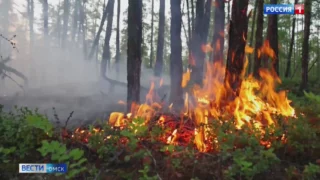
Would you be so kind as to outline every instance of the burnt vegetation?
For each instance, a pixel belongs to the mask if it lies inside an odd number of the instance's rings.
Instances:
[[[7,179],[168,179],[320,179],[320,10],[319,1],[295,0],[289,3],[304,5],[304,15],[264,15],[263,10],[264,3],[281,4],[288,1],[274,0],[231,0],[129,0],[125,2],[118,0],[65,0],[55,3],[45,0],[38,4],[33,0],[26,0],[26,9],[13,11],[14,0],[0,1],[0,85],[0,179]],[[64,174],[18,174],[18,163],[66,163],[69,171]],[[19,107],[26,105],[17,103],[19,98],[49,102],[70,101],[78,107],[63,115],[54,107],[49,111],[43,107]],[[103,115],[97,120],[80,123],[79,116],[75,117],[84,105],[96,102],[104,102],[93,107],[103,109]],[[65,83],[73,86],[68,93],[47,97],[41,96],[39,91],[35,91],[36,97],[32,99],[30,93],[36,87],[44,88],[43,82],[51,85],[49,91],[63,88],[60,84]],[[68,97],[76,93],[82,87],[75,82],[80,79],[80,84],[88,83],[83,79],[90,76],[96,84],[86,84],[100,93],[95,99],[84,95]],[[77,78],[66,81],[72,74]],[[55,78],[58,83],[47,83]],[[109,101],[109,106],[104,106],[105,101]],[[37,15],[38,8],[43,12]],[[43,71],[38,67],[47,67]]]

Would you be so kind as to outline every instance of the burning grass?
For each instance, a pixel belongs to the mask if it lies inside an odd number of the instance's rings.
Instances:
[[[69,173],[64,177],[70,179],[84,179],[88,177],[106,179],[206,179],[210,177],[214,179],[263,179],[267,177],[274,179],[289,179],[293,178],[302,179],[315,179],[319,178],[320,169],[319,165],[320,151],[320,137],[319,118],[311,118],[306,115],[302,115],[292,107],[285,91],[276,91],[276,85],[282,82],[272,71],[265,69],[260,70],[260,79],[256,79],[251,75],[244,77],[245,68],[242,74],[242,81],[238,94],[234,93],[230,85],[224,82],[225,68],[220,64],[206,63],[206,73],[202,86],[194,85],[190,81],[190,69],[183,76],[182,86],[185,90],[184,99],[184,107],[178,111],[172,108],[174,104],[165,104],[162,99],[158,97],[155,90],[156,82],[151,84],[150,90],[146,97],[146,102],[142,104],[133,104],[130,113],[116,112],[111,113],[108,123],[102,122],[99,126],[79,127],[72,131],[61,127],[54,128],[49,120],[38,114],[26,109],[17,110],[17,114],[0,112],[0,159],[5,164],[50,162],[68,163],[70,166]],[[3,166],[0,170],[12,173],[3,177],[16,177],[16,167]],[[317,99],[316,103],[308,101],[310,107],[319,107],[318,96],[307,94],[312,99]],[[273,55],[267,45],[259,53]],[[304,98],[298,101],[308,102]],[[253,51],[248,46],[246,51]],[[160,81],[159,86],[164,82]]]
[[[0,175],[5,178],[17,177],[16,168],[20,162],[37,163],[53,163],[57,162],[68,163],[70,172],[65,178],[74,179],[84,179],[88,177],[106,179],[189,179],[193,178],[204,179],[211,177],[217,179],[232,179],[247,178],[262,179],[266,177],[282,179],[293,177],[299,179],[304,178],[317,179],[320,172],[318,164],[320,148],[319,143],[320,139],[319,122],[316,118],[310,118],[308,114],[304,116],[290,117],[272,114],[273,124],[263,126],[253,126],[249,123],[245,123],[240,129],[235,118],[232,114],[225,116],[231,119],[220,119],[208,118],[208,124],[195,125],[194,116],[167,109],[157,109],[148,121],[141,117],[135,117],[131,114],[121,116],[115,120],[123,120],[121,126],[112,126],[103,122],[98,126],[78,127],[73,131],[58,127],[54,128],[49,120],[38,114],[27,109],[20,109],[13,113],[0,112],[0,156],[2,164],[0,172],[7,172]],[[204,132],[205,137],[203,142],[207,147],[206,151],[199,150],[196,143],[196,137],[199,132]],[[305,99],[299,101],[306,103],[312,108],[318,105]],[[114,113],[113,117],[119,117],[119,113]],[[49,178],[53,175],[43,175]],[[27,175],[18,175],[22,178]]]
[[[192,139],[197,149],[202,152],[216,151],[213,147],[220,143],[216,140],[208,135],[213,133],[213,130],[207,125],[215,121],[221,124],[232,120],[237,130],[241,129],[245,125],[251,128],[259,129],[262,135],[266,134],[265,128],[272,125],[277,126],[281,125],[275,119],[276,116],[285,116],[284,120],[296,116],[295,111],[291,106],[285,91],[276,92],[276,85],[282,82],[280,78],[271,71],[267,69],[260,69],[259,74],[261,78],[257,79],[250,75],[246,77],[244,75],[246,71],[246,65],[241,75],[242,83],[238,94],[235,93],[228,83],[224,82],[225,67],[218,63],[213,63],[207,62],[205,75],[202,86],[196,85],[191,85],[190,78],[191,71],[189,70],[184,74],[181,86],[186,90],[185,96],[184,108],[179,112],[173,112],[172,105],[167,105],[155,99],[155,85],[153,82],[144,104],[132,104],[131,112],[127,114],[119,112],[115,112],[110,115],[109,121],[109,125],[122,129],[126,127],[129,122],[134,123],[134,118],[140,118],[144,119],[143,126],[150,126],[157,125],[168,128],[170,132],[162,141],[171,144],[182,144]],[[272,51],[266,42],[264,47],[258,52],[272,57]],[[267,142],[261,140],[261,143],[269,147]]]
[[[287,97],[286,91],[276,91],[276,86],[281,83],[281,79],[272,72],[264,68],[259,71],[260,79],[256,79],[251,75],[244,77],[245,68],[242,74],[242,81],[239,94],[235,94],[229,84],[224,82],[225,68],[219,63],[212,64],[208,62],[206,66],[206,73],[202,86],[194,85],[190,81],[190,69],[184,74],[181,86],[185,89],[184,100],[184,107],[178,111],[172,108],[174,104],[166,104],[157,96],[155,88],[156,84],[152,83],[149,92],[146,97],[146,102],[142,104],[132,104],[130,113],[116,112],[111,113],[108,123],[99,127],[79,128],[72,132],[64,133],[63,139],[82,143],[99,155],[99,159],[112,159],[98,167],[108,167],[121,164],[121,168],[110,174],[126,175],[131,178],[143,177],[147,179],[161,179],[161,177],[178,179],[198,177],[203,178],[210,176],[218,179],[225,178],[262,178],[265,173],[276,172],[272,177],[277,178],[292,175],[296,177],[307,177],[306,172],[313,171],[310,176],[315,177],[320,170],[315,161],[319,154],[314,150],[320,148],[312,143],[319,139],[319,127],[311,125],[300,116],[291,105],[291,101]],[[291,161],[289,157],[294,157],[305,163],[312,161],[309,165],[292,168]],[[260,53],[269,55],[273,52],[266,45]],[[131,170],[139,168],[140,176]],[[301,157],[306,151],[313,155]],[[137,168],[127,168],[126,165],[134,166]],[[276,169],[281,168],[281,173]],[[126,105],[122,101],[118,103]]]

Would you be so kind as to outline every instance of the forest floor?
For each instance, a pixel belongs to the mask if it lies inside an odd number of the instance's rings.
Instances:
[[[111,76],[109,75],[111,79],[115,79],[124,84],[118,84],[112,85],[113,89],[110,89],[110,83],[105,80],[100,80],[96,82],[93,81],[80,83],[67,83],[28,89],[9,95],[0,94],[0,104],[4,105],[4,110],[12,110],[14,106],[23,107],[27,107],[31,109],[38,109],[40,113],[46,115],[50,121],[56,121],[57,115],[62,123],[65,123],[71,112],[73,112],[71,120],[69,122],[70,127],[80,126],[86,124],[90,124],[98,120],[107,120],[111,112],[123,112],[126,110],[126,106],[122,104],[119,104],[119,101],[126,101],[126,96],[127,92],[126,88],[126,76],[120,75],[117,79],[115,75]],[[142,71],[141,86],[142,86],[140,98],[143,103],[145,97],[148,92],[152,79],[150,79],[152,73],[149,69]],[[159,93],[162,97],[169,92],[168,76],[164,76],[164,84]]]
[[[118,104],[118,100],[124,100],[126,92],[125,87],[118,87],[111,93],[108,85],[103,87],[97,83],[87,84],[82,86],[69,84],[58,88],[49,87],[26,92],[27,96],[4,97],[0,99],[5,111],[0,112],[0,159],[3,163],[0,167],[0,179],[7,179],[136,179],[319,179],[320,169],[320,102],[319,83],[310,82],[310,89],[316,94],[312,97],[307,97],[298,92],[299,83],[295,81],[285,81],[279,89],[290,89],[289,98],[297,112],[305,114],[278,127],[268,127],[274,133],[265,139],[271,143],[271,148],[267,148],[259,142],[260,135],[248,128],[229,134],[222,130],[226,128],[234,129],[232,122],[222,125],[213,124],[217,138],[220,139],[219,152],[203,152],[195,150],[192,144],[185,146],[168,145],[154,139],[159,133],[155,127],[151,130],[132,124],[137,128],[120,131],[113,129],[105,123],[99,126],[99,133],[95,134],[95,129],[92,125],[97,118],[106,122],[110,113],[115,111],[122,112],[126,111],[124,105]],[[17,174],[18,163],[56,163],[54,162],[68,163],[68,174],[61,176],[49,175],[30,175]],[[72,139],[69,133],[74,131],[74,127],[82,127],[87,124],[86,136],[91,133],[90,137],[78,137],[78,139]],[[29,109],[18,109],[12,114],[7,112],[13,105],[25,106]],[[282,134],[286,134],[286,143],[281,143],[278,139]],[[67,119],[70,119],[67,130],[63,127]],[[278,117],[277,121],[281,124],[285,119]],[[33,108],[39,108],[39,113],[33,112]],[[61,127],[57,129],[55,122],[59,122]],[[46,114],[50,120],[41,116]],[[141,92],[143,97],[148,92]],[[71,118],[68,116],[74,111]],[[111,136],[106,142],[105,138]],[[140,134],[135,134],[137,129]]]

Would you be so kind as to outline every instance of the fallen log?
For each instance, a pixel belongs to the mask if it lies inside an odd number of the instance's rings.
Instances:
[[[6,65],[5,63],[9,62],[10,61],[10,57],[5,58],[3,61],[0,61],[0,75],[2,75],[5,71],[13,73],[17,76],[24,80],[26,83],[28,80],[28,78],[22,73],[16,69]]]
[[[122,86],[126,88],[127,87],[127,83],[115,80],[108,78],[105,74],[103,77],[104,80],[108,81],[111,85],[109,90],[111,90],[111,93],[113,91],[114,87],[114,85]],[[141,86],[140,85],[140,90],[148,91],[150,89],[142,86]]]
[[[110,78],[105,75],[104,74],[103,79],[110,83],[109,92],[110,93],[112,93],[115,87],[116,86],[120,86],[126,88],[127,88],[127,83],[116,80]],[[167,94],[167,92],[165,92],[170,90],[170,85],[163,85],[156,89],[155,88],[156,93],[157,93],[162,97],[167,97],[163,94]],[[150,87],[148,87],[140,86],[140,92],[143,92],[141,93],[146,94],[150,89]],[[163,98],[162,100],[164,100]]]

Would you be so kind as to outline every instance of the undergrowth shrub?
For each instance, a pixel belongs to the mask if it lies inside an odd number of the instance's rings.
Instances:
[[[32,158],[28,159],[28,157],[33,156],[36,148],[40,145],[42,140],[51,137],[53,134],[53,127],[51,123],[42,115],[37,112],[37,110],[33,111],[26,108],[15,108],[15,112],[10,112],[8,113],[3,111],[2,106],[0,109],[0,146],[1,152],[0,158],[3,163],[15,163],[20,162],[26,158],[32,162]]]
[[[287,118],[275,115],[276,122],[264,128],[264,130],[248,125],[244,125],[241,130],[237,129],[233,120],[227,121],[212,120],[207,126],[209,130],[208,135],[213,152],[200,152],[194,148],[194,138],[185,146],[161,143],[158,139],[168,133],[168,129],[155,125],[151,127],[144,124],[144,119],[138,118],[128,123],[126,128],[122,129],[113,128],[106,123],[101,123],[103,131],[98,132],[94,130],[93,126],[88,126],[91,134],[87,145],[79,144],[72,139],[64,140],[48,119],[36,111],[32,111],[26,108],[16,108],[14,112],[4,112],[1,107],[0,112],[0,160],[1,164],[0,171],[5,171],[11,175],[4,176],[0,174],[0,177],[16,177],[18,163],[68,163],[68,174],[59,174],[67,179],[89,178],[106,177],[117,179],[171,179],[203,179],[209,177],[216,179],[260,179],[268,174],[271,178],[277,178],[274,173],[271,177],[270,173],[276,171],[281,178],[315,179],[319,178],[320,169],[317,161],[320,156],[320,145],[319,128],[310,123],[305,115],[300,115],[296,118]],[[305,99],[310,103],[318,103],[318,97],[306,95]],[[270,142],[268,147],[261,142]]]
[[[0,174],[1,179],[14,178],[17,174],[18,163],[44,163],[45,158],[48,163],[66,163],[70,169],[65,176],[67,178],[73,178],[81,172],[85,170],[84,167],[80,167],[87,160],[83,157],[85,152],[77,148],[71,150],[66,148],[66,145],[53,139],[59,139],[55,132],[52,122],[49,121],[48,118],[42,115],[36,110],[31,110],[27,108],[21,108],[15,107],[13,112],[5,112],[2,105],[0,109],[0,172],[6,172],[6,174]],[[50,158],[46,158],[47,154],[51,154]]]

